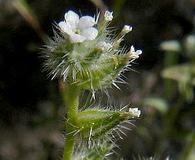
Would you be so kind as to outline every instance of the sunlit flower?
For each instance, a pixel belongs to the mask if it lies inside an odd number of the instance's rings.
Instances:
[[[136,59],[140,57],[138,56],[142,54],[142,50],[137,50],[136,52],[134,46],[131,46],[130,53],[131,58]]]
[[[122,32],[126,33],[130,33],[128,32],[132,31],[132,27],[129,25],[125,25],[122,30]]]
[[[98,33],[98,30],[92,26],[96,25],[95,18],[94,18],[90,16],[83,16],[79,18],[78,14],[77,14],[71,10],[66,13],[65,14],[65,21],[62,21],[58,24],[61,30],[67,34],[68,34],[72,43],[77,43],[82,42],[88,40],[93,40],[97,37]]]
[[[132,117],[140,117],[141,113],[141,111],[137,108],[129,108],[129,112],[134,116]]]
[[[112,44],[108,43],[107,43],[104,41],[103,41],[98,44],[98,48],[99,48],[104,51],[108,51],[109,50],[113,47]]]
[[[105,11],[104,17],[106,21],[112,21],[113,17],[113,12]]]

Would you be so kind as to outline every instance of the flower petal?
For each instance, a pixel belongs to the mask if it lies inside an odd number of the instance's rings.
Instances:
[[[142,54],[142,50],[137,50],[136,53],[138,56]]]
[[[73,33],[72,29],[70,25],[63,21],[60,21],[62,22],[58,22],[60,23],[58,24],[61,30],[69,35]]]
[[[79,22],[79,15],[74,12],[70,10],[71,11],[69,11],[66,13],[65,14],[64,18],[65,16],[65,20],[67,24],[71,24],[70,25],[74,30],[76,28]]]
[[[98,33],[98,30],[96,28],[92,27],[85,29],[81,31],[81,35],[85,37],[87,41],[88,40],[93,40],[97,37]]]
[[[135,52],[135,49],[133,45],[132,44],[130,51],[131,52]]]
[[[82,29],[91,27],[96,24],[95,20],[96,19],[90,16],[84,16],[80,18],[79,23],[79,28]]]
[[[74,43],[80,43],[86,40],[87,39],[83,36],[78,34],[71,34],[70,37],[71,42]]]

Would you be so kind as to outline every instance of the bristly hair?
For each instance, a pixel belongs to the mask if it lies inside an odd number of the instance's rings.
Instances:
[[[96,91],[101,91],[108,95],[108,89],[114,87],[120,90],[119,84],[126,84],[126,79],[123,72],[131,70],[131,65],[134,60],[138,58],[141,53],[141,50],[135,50],[133,46],[129,49],[125,46],[121,47],[121,43],[125,35],[131,31],[132,27],[125,25],[121,31],[116,35],[115,30],[108,26],[113,18],[112,14],[113,12],[106,11],[102,22],[97,23],[99,15],[95,18],[87,16],[79,19],[78,15],[72,11],[68,11],[65,15],[65,20],[60,22],[59,24],[54,24],[54,35],[52,39],[48,39],[47,44],[43,47],[44,68],[49,74],[50,79],[58,78],[64,81],[66,84],[67,89],[63,96],[68,106],[68,116],[66,122],[67,131],[66,134],[67,141],[72,138],[78,147],[74,153],[74,159],[84,160],[95,159],[99,160],[108,159],[112,152],[116,152],[112,149],[118,147],[116,143],[119,139],[123,139],[134,125],[131,120],[135,118],[139,118],[141,112],[136,108],[129,108],[126,106],[119,108],[107,105],[106,107],[101,107],[95,103],[88,103],[88,108],[84,105],[80,110],[78,109],[79,97],[82,90],[89,90],[91,93],[91,102],[96,99]],[[75,20],[75,24],[68,23],[70,19]],[[85,35],[83,29],[84,27],[86,29]],[[87,27],[91,25],[93,26],[91,28]]]
[[[75,84],[79,87],[90,90],[94,93],[99,89],[103,91],[104,89],[109,88],[115,87],[119,90],[121,88],[117,85],[121,83],[126,83],[123,77],[123,72],[130,70],[130,63],[132,60],[128,53],[129,52],[127,47],[121,47],[117,44],[122,41],[123,34],[122,36],[120,32],[116,37],[115,30],[108,28],[108,23],[100,30],[102,30],[99,34],[94,40],[81,43],[75,44],[69,42],[69,36],[65,33],[62,32],[58,24],[54,24],[54,30],[53,28],[54,36],[52,39],[49,39],[47,45],[45,45],[43,49],[44,67],[45,71],[49,72],[49,76],[52,79],[59,77],[68,82]],[[99,45],[102,41],[106,47],[109,45],[113,46],[109,49],[103,49]]]

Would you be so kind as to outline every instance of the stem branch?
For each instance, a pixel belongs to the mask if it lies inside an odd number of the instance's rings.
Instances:
[[[72,155],[74,150],[74,143],[75,139],[73,134],[69,134],[69,133],[73,133],[73,131],[77,128],[73,127],[76,126],[77,120],[78,109],[79,101],[79,97],[80,91],[78,87],[73,85],[66,85],[65,87],[61,82],[61,85],[63,85],[61,88],[61,91],[66,108],[67,116],[66,129],[66,133],[69,135],[66,135],[65,140],[64,147],[63,160],[70,160],[72,159]]]

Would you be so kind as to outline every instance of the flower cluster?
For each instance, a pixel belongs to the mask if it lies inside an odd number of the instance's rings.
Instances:
[[[106,11],[102,22],[99,21],[98,17],[84,16],[78,17],[80,16],[71,10],[66,12],[64,16],[64,20],[58,23],[57,28],[60,32],[56,32],[53,40],[50,40],[49,44],[46,48],[46,59],[45,63],[46,69],[50,70],[53,78],[57,77],[61,77],[69,83],[75,83],[80,87],[84,89],[101,89],[112,86],[112,84],[117,87],[116,82],[120,81],[115,79],[121,75],[122,72],[130,67],[129,63],[133,61],[138,58],[142,52],[141,50],[137,50],[132,46],[128,53],[126,48],[120,46],[120,44],[126,34],[133,30],[130,25],[125,25],[121,31],[117,36],[111,36],[114,34],[108,28],[109,23],[113,18],[113,12]]]

